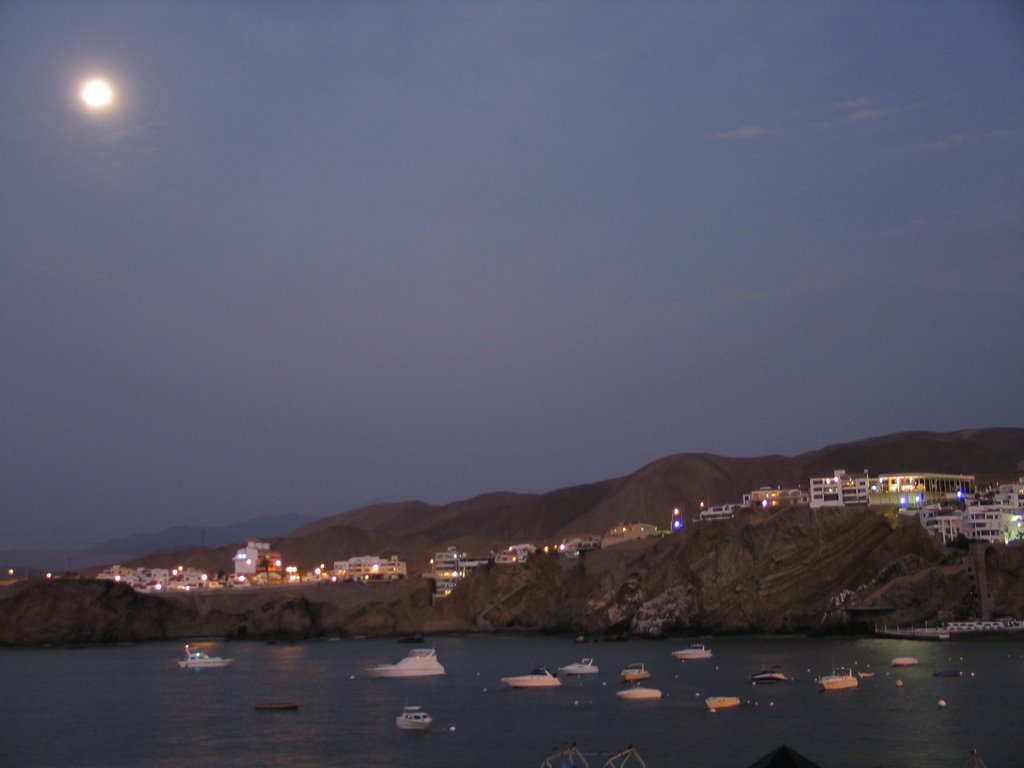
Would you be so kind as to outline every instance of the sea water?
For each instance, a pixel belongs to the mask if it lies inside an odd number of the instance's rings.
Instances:
[[[703,638],[715,655],[710,660],[678,662],[670,654],[690,640],[643,640],[578,644],[570,638],[530,636],[428,637],[447,673],[443,678],[375,679],[364,675],[370,665],[396,662],[414,647],[387,640],[322,640],[288,644],[201,642],[196,647],[235,660],[230,667],[197,671],[178,669],[183,644],[167,643],[73,649],[0,650],[0,768],[260,767],[539,766],[546,756],[575,742],[593,768],[603,765],[607,755],[633,744],[649,768],[743,768],[784,742],[826,768],[921,766],[959,768],[974,748],[990,768],[1024,766],[1020,727],[1024,706],[1024,638],[992,638],[930,643],[901,640],[780,637]],[[528,673],[536,664],[554,668],[591,656],[601,671],[596,675],[567,679],[556,689],[512,690],[499,677]],[[614,695],[623,685],[618,673],[630,662],[644,662],[653,674],[645,684],[664,692],[659,701],[623,701]],[[813,679],[843,664],[873,674],[852,690],[821,693]],[[405,704],[421,705],[435,720],[427,732],[400,731],[393,722]],[[751,686],[750,674],[776,664],[793,680],[770,686]],[[740,708],[710,713],[702,701],[711,695],[736,695],[744,701]],[[295,711],[256,711],[256,703],[283,700],[300,702]],[[895,670],[890,661],[897,656],[916,656],[919,665]],[[963,670],[964,677],[934,677],[934,671]]]

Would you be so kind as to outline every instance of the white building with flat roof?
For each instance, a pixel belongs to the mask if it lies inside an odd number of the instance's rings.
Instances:
[[[338,580],[363,581],[392,581],[407,577],[407,564],[394,555],[385,560],[375,555],[353,557],[347,560],[334,562],[334,573]]]
[[[270,543],[253,540],[248,540],[245,547],[238,549],[233,559],[235,575],[250,576],[260,573],[280,572],[282,566],[280,553],[272,551]]]
[[[843,469],[836,469],[831,476],[810,478],[809,494],[810,508],[857,506],[867,506],[869,502],[870,479],[866,470],[862,473],[850,475]]]

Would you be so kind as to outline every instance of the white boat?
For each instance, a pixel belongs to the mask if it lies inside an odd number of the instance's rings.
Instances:
[[[624,668],[620,674],[624,681],[629,682],[634,682],[647,679],[651,677],[650,672],[645,667],[643,663],[631,663]]]
[[[380,665],[367,669],[366,674],[371,677],[411,677],[445,675],[445,670],[436,657],[435,648],[417,648],[410,651],[406,657],[397,663]]]
[[[582,675],[597,674],[600,670],[594,663],[592,658],[583,658],[578,662],[563,666],[558,668],[558,673],[562,675]]]
[[[401,714],[396,717],[395,724],[399,729],[408,730],[426,730],[432,722],[432,717],[419,706],[409,705],[404,706]]]
[[[616,696],[624,700],[653,700],[662,698],[662,692],[658,689],[636,685],[616,692]]]
[[[710,696],[705,699],[705,703],[708,709],[713,712],[722,709],[737,707],[742,703],[739,697],[731,696]]]
[[[672,652],[672,656],[679,660],[693,660],[708,659],[712,658],[712,651],[701,644],[695,643],[686,648]]]
[[[537,688],[556,687],[561,686],[561,682],[557,677],[544,667],[537,667],[530,673],[525,675],[506,677],[500,678],[501,682],[513,688]]]
[[[177,660],[178,668],[189,669],[200,669],[225,667],[233,663],[233,658],[226,658],[210,656],[200,650],[191,648],[187,643],[185,649],[185,658]]]
[[[786,682],[788,679],[778,666],[774,666],[769,669],[765,669],[750,676],[753,684],[771,684],[781,682]]]
[[[853,673],[851,669],[841,667],[835,669],[831,674],[822,676],[817,679],[821,690],[826,691],[839,690],[858,687],[859,683],[858,679]]]
[[[917,659],[913,657],[897,657],[892,659],[891,663],[893,667],[908,667],[917,665],[919,663]]]

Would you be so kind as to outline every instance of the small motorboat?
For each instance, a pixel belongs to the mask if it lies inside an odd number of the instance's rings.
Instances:
[[[708,659],[712,658],[712,651],[702,644],[694,643],[686,648],[672,652],[673,657],[679,660],[695,660]]]
[[[403,707],[401,714],[396,717],[395,723],[398,728],[404,730],[426,730],[432,722],[432,717],[419,706],[413,705],[407,705]]]
[[[500,678],[501,682],[513,688],[540,688],[557,687],[561,686],[561,681],[552,673],[544,667],[538,666],[530,674]]]
[[[645,667],[643,663],[630,663],[627,667],[622,670],[621,675],[622,679],[627,682],[635,682],[641,680],[649,679],[652,675]]]
[[[271,711],[284,711],[297,710],[299,707],[299,703],[295,701],[277,701],[273,702],[265,702],[255,703],[254,710]]]
[[[893,667],[908,667],[917,665],[919,663],[917,659],[913,657],[897,657],[892,659],[891,663]]]
[[[445,669],[436,658],[436,652],[434,648],[415,648],[410,651],[406,657],[395,664],[385,664],[367,669],[366,674],[371,677],[409,677],[445,675]]]
[[[188,669],[201,669],[225,667],[233,663],[233,659],[211,656],[186,644],[185,647],[185,657],[177,661],[179,668]]]
[[[597,674],[600,670],[594,663],[592,658],[583,658],[578,662],[563,666],[558,668],[558,673],[567,676]]]
[[[771,684],[788,681],[788,679],[778,666],[774,666],[769,669],[765,669],[750,676],[753,684]]]
[[[637,685],[630,687],[616,692],[616,696],[623,700],[654,700],[662,698],[662,692],[658,689]]]
[[[708,709],[713,712],[723,709],[738,707],[741,703],[740,697],[732,696],[711,696],[704,699]]]
[[[819,677],[817,681],[822,691],[830,691],[854,688],[859,687],[859,679],[855,676],[850,668],[841,667],[836,669],[830,674]]]

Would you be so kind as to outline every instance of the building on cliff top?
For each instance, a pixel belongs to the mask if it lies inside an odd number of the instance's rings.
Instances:
[[[976,494],[977,488],[974,475],[911,472],[881,475],[871,483],[869,491],[869,504],[877,506],[896,506],[903,510],[912,509],[921,509],[929,505],[946,502],[962,502]]]
[[[832,476],[811,478],[809,492],[811,508],[855,506],[868,506],[871,482],[867,470],[860,474],[847,474],[844,469],[835,469]]]
[[[334,576],[339,580],[345,580],[361,582],[378,581],[393,581],[407,577],[407,564],[394,555],[387,559],[381,559],[378,555],[355,556],[347,560],[334,562],[333,567]]]
[[[799,487],[784,489],[780,487],[773,488],[765,486],[744,495],[743,502],[743,507],[760,507],[766,509],[774,509],[809,505],[809,496],[807,490]]]
[[[269,543],[253,540],[249,540],[244,548],[238,550],[233,558],[234,566],[234,572],[236,576],[252,576],[258,573],[262,573],[268,576],[272,573],[280,575],[282,571],[282,562],[280,552],[272,551]]]

